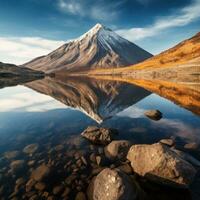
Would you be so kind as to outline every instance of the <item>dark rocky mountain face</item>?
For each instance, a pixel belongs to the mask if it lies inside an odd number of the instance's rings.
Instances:
[[[49,77],[42,80],[39,80],[26,84],[26,86],[35,90],[38,92],[51,96],[66,105],[79,110],[83,112],[99,123],[113,116],[132,105],[138,102],[150,94],[148,91],[137,86],[131,85],[124,83],[116,81],[112,81],[98,80],[94,79],[71,77],[55,79]]]
[[[23,65],[32,69],[38,70],[46,72],[65,71],[82,71],[92,69],[106,68],[115,67],[122,67],[138,63],[152,56],[151,54],[134,44],[121,37],[111,30],[99,24],[98,24],[90,30],[79,38],[69,42],[47,55],[35,59]]]

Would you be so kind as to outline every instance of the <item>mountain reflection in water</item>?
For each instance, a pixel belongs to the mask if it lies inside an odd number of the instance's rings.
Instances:
[[[82,78],[76,77],[57,77],[53,78],[47,77],[48,78],[27,83],[23,86],[9,87],[0,90],[0,182],[3,187],[3,196],[6,198],[12,194],[16,187],[16,180],[20,178],[24,179],[26,184],[29,181],[32,170],[43,164],[50,164],[54,170],[52,175],[47,182],[45,190],[51,194],[54,187],[64,182],[73,176],[73,168],[77,161],[76,155],[85,157],[89,167],[81,168],[77,169],[78,177],[83,183],[82,190],[86,192],[86,186],[85,177],[90,177],[93,169],[90,165],[90,155],[94,153],[102,152],[102,147],[94,145],[80,137],[80,133],[86,128],[91,125],[96,125],[104,127],[109,127],[118,129],[119,133],[115,139],[127,139],[135,144],[154,143],[164,138],[175,138],[177,147],[182,147],[187,143],[200,143],[200,119],[198,115],[200,114],[200,90],[197,83],[172,83],[160,81],[135,80],[127,78],[115,77]],[[144,190],[148,192],[148,200],[191,199],[191,194],[187,191],[159,188],[157,185],[152,187],[152,183]],[[159,109],[163,114],[163,118],[158,121],[151,120],[144,115],[144,112],[150,109]],[[38,147],[37,151],[32,155],[27,155],[22,151],[26,146],[34,143]],[[17,159],[24,163],[22,170],[13,172],[11,169],[11,163]],[[198,193],[200,183],[197,180],[192,187],[192,195],[196,195],[194,199],[198,200],[200,196]],[[25,186],[23,186],[18,194],[20,200],[23,195],[30,193],[25,191]],[[70,194],[69,199],[73,199],[77,189],[72,188]],[[200,153],[198,149],[197,151],[190,153],[200,160]],[[17,156],[9,160],[7,157],[16,152]],[[66,167],[67,163],[71,163]]]
[[[47,95],[51,96],[61,102],[70,107],[75,108],[83,112],[93,119],[97,122],[100,123],[122,111],[123,110],[140,101],[144,98],[151,94],[151,93],[144,89],[140,87],[117,81],[109,81],[93,79],[73,77],[66,77],[68,78],[56,79],[48,78],[41,80],[36,81],[26,84],[26,86],[37,91]]]

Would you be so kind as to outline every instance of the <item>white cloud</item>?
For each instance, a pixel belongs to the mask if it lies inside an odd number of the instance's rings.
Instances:
[[[109,1],[101,0],[96,1],[90,0],[84,0],[86,1],[79,0],[73,1],[75,0],[58,0],[58,6],[60,10],[66,13],[83,17],[89,17],[96,20],[108,21],[109,20],[110,21],[117,18],[119,13],[118,9],[122,4],[126,2],[126,0],[122,1],[122,0],[107,2]]]
[[[61,45],[64,44],[64,41],[60,41],[50,40],[44,38],[36,37],[0,37],[0,61],[9,63],[18,64],[22,64],[29,61],[34,58],[39,56],[48,54],[48,53],[57,48]]]
[[[171,28],[184,26],[189,24],[194,21],[199,19],[200,15],[200,0],[194,0],[192,4],[177,11],[178,14],[174,14],[169,16],[159,18],[159,19],[154,22],[151,26],[145,27],[139,27],[127,29],[123,29],[117,30],[117,33],[129,40],[131,41],[135,41],[143,39],[149,37],[155,36],[162,33],[162,31],[166,30]]]
[[[132,106],[128,108],[117,114],[117,116],[123,117],[136,118],[140,118],[144,117],[144,114],[145,110],[137,107],[136,106]]]
[[[59,0],[59,5],[61,9],[72,14],[81,14],[83,13],[81,4],[78,2],[76,2],[72,0],[67,1],[63,0]]]

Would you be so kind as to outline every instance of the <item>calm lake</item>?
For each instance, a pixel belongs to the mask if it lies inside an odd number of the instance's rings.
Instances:
[[[43,163],[53,162],[56,168],[49,183],[46,187],[46,190],[49,194],[55,186],[60,185],[71,175],[71,171],[67,171],[67,163],[74,165],[72,161],[78,153],[87,157],[95,147],[80,136],[81,132],[89,126],[93,125],[97,126],[114,128],[120,131],[116,139],[125,139],[137,144],[151,144],[165,138],[174,138],[177,142],[177,146],[181,148],[187,143],[195,143],[200,144],[200,85],[197,83],[169,83],[160,81],[156,83],[146,81],[114,80],[99,80],[95,79],[71,77],[72,78],[47,78],[12,87],[5,87],[0,90],[0,193],[0,199],[11,199],[16,196],[20,199],[27,199],[34,195],[34,191],[26,191],[26,187],[16,188],[17,182],[19,179],[26,184],[32,171]],[[191,189],[191,194],[184,192],[163,190],[164,197],[156,197],[154,188],[150,199],[200,199],[198,179]],[[84,188],[84,182],[92,169],[88,168],[81,168],[78,175],[81,182],[79,189],[71,183],[71,200],[76,190]],[[145,111],[157,109],[163,113],[163,117],[158,121],[151,120],[144,115]],[[36,144],[36,149],[34,153],[28,154],[24,152],[24,148],[31,144]],[[200,149],[190,152],[194,156],[200,160]],[[19,163],[11,164],[17,160],[23,161]],[[98,147],[98,152],[100,152],[102,147]],[[53,197],[60,199],[58,195]],[[157,192],[163,191],[160,188]],[[40,191],[41,195],[45,191]],[[72,163],[68,163],[71,159]]]

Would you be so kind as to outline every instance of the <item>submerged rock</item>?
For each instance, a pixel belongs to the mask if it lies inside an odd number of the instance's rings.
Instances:
[[[13,159],[17,157],[18,155],[19,157],[20,152],[18,151],[9,151],[4,153],[4,157],[8,159]]]
[[[41,181],[42,180],[48,176],[50,172],[50,168],[47,166],[43,164],[43,165],[40,166],[33,171],[31,175],[31,178],[37,181]]]
[[[99,128],[94,126],[90,126],[80,134],[82,135],[82,136],[90,141],[95,144],[99,144],[106,145],[110,143],[113,139],[114,135],[118,132],[114,129],[106,128]]]
[[[26,183],[26,188],[25,186],[26,190],[26,192],[32,191],[31,190],[35,184],[37,182],[35,180],[31,179],[27,181],[29,182]]]
[[[56,195],[60,194],[64,189],[64,186],[62,185],[57,185],[59,186],[55,186],[53,189],[53,194]]]
[[[174,140],[172,139],[163,139],[159,141],[161,143],[169,146],[173,146],[174,144]]]
[[[158,110],[149,110],[145,112],[145,115],[149,118],[153,120],[156,120],[157,121],[161,119],[162,117],[162,113]]]
[[[184,148],[188,150],[197,150],[200,146],[200,145],[194,142],[192,143],[188,143],[184,145]]]
[[[177,187],[188,187],[195,177],[196,171],[194,167],[191,164],[184,160],[169,148],[165,145],[158,143],[150,145],[133,145],[130,149],[127,156],[128,160],[130,160],[133,170],[138,174],[156,182],[159,183]]]
[[[39,182],[35,184],[35,189],[41,191],[43,191],[46,187],[45,183]]]
[[[39,146],[38,144],[29,144],[31,145],[27,145],[23,150],[24,153],[28,154],[32,154],[36,152]]]
[[[86,200],[86,197],[84,193],[82,192],[78,192],[75,198],[75,200]]]
[[[25,161],[23,160],[16,160],[12,162],[11,161],[10,168],[14,171],[19,170],[23,168],[25,164]]]
[[[116,141],[113,141],[104,148],[106,157],[110,159],[117,159],[122,160],[126,159],[127,154],[129,149],[131,145],[131,143],[129,141],[125,140],[120,140]]]
[[[130,177],[118,169],[112,170],[108,168],[107,168],[102,171],[94,178],[93,179],[90,184],[87,191],[88,199],[91,200],[136,200],[139,194],[138,189],[136,185]]]

